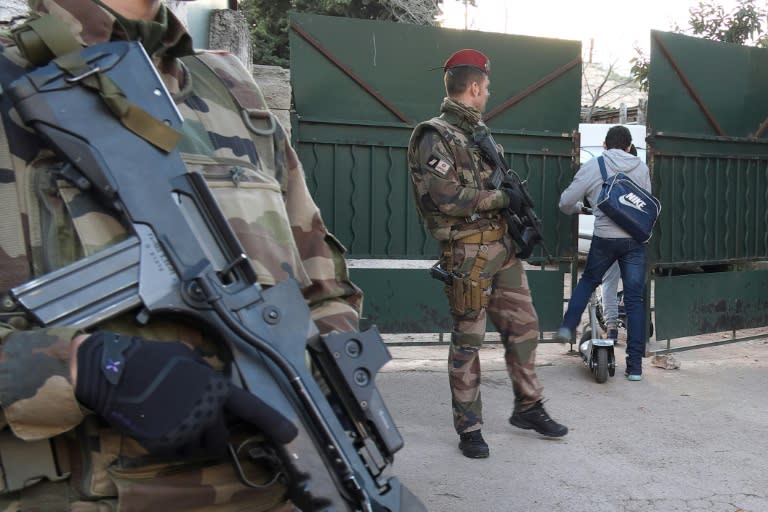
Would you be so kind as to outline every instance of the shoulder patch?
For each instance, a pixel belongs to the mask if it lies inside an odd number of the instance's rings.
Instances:
[[[427,166],[435,170],[444,176],[450,168],[450,164],[447,162],[433,155],[431,155],[427,160]]]

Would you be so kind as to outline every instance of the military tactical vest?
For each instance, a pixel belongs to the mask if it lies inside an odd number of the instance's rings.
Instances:
[[[461,185],[482,190],[488,190],[488,181],[493,170],[482,158],[480,150],[471,139],[471,134],[448,122],[442,116],[433,118],[417,125],[411,137],[411,141],[417,141],[424,131],[430,129],[436,130],[452,153],[454,166],[459,175]],[[480,212],[465,218],[449,216],[440,212],[436,205],[426,206],[417,197],[416,204],[426,230],[438,241],[456,240],[479,232],[502,227],[503,222],[498,211]],[[419,162],[409,161],[409,168],[411,172],[419,166]]]
[[[310,284],[291,233],[282,193],[287,189],[287,177],[281,172],[286,156],[282,146],[287,135],[266,107],[261,91],[254,86],[250,75],[233,55],[216,52],[205,52],[182,59],[192,78],[192,85],[177,106],[185,119],[179,150],[188,169],[203,174],[227,218],[247,227],[237,231],[248,254],[259,254],[265,251],[249,251],[248,230],[255,229],[262,244],[278,249],[270,252],[280,255],[281,262],[252,259],[261,285],[272,285],[292,275],[303,286]],[[5,213],[14,220],[13,228],[0,232],[0,245],[22,270],[30,262],[30,272],[4,272],[0,292],[120,241],[128,234],[111,212],[107,212],[92,198],[55,174],[59,163],[54,155],[40,148],[37,140],[10,122],[10,128],[24,136],[24,140],[15,140],[14,134],[6,134],[16,153],[19,143],[25,146],[24,153],[39,155],[29,162],[4,154],[0,155],[3,171],[14,179],[3,180],[1,192],[6,206]],[[216,106],[216,112],[210,111],[206,99]],[[7,150],[8,145],[0,143],[0,148]]]
[[[202,173],[253,262],[260,284],[270,285],[292,276],[304,287],[310,282],[293,238],[283,197],[288,186],[286,144],[286,135],[274,116],[267,110],[263,96],[247,71],[233,55],[216,52],[205,52],[182,59],[190,84],[175,101],[184,119],[183,135],[178,148],[188,170]],[[0,232],[0,249],[3,263],[0,296],[9,288],[116,243],[127,235],[118,218],[103,208],[90,196],[57,175],[61,163],[55,155],[43,148],[35,135],[16,121],[6,98],[0,126],[0,195],[6,217]],[[98,448],[87,455],[89,461],[78,478],[68,479],[88,499],[111,498],[119,494],[114,482],[120,475],[112,464],[119,457],[129,460],[138,457],[119,435],[89,419],[77,431],[86,431]],[[29,452],[34,444],[18,440],[7,429],[0,439],[0,458],[18,471],[3,471],[5,482],[0,481],[0,495],[21,488],[38,489],[30,475],[45,476],[50,481],[66,478],[69,472],[59,475],[47,440],[41,442],[39,451]],[[184,340],[196,346],[206,344],[199,330],[182,322],[154,321],[140,330],[130,317],[111,321],[102,327],[153,339]],[[228,463],[204,470],[208,472],[232,473]],[[127,505],[141,495],[128,493],[120,498]],[[6,67],[0,66],[1,73],[15,64],[5,59]],[[8,255],[18,266],[7,268]],[[147,471],[139,464],[134,472]],[[213,357],[208,360],[214,367],[218,364]],[[270,488],[260,492],[278,492]]]

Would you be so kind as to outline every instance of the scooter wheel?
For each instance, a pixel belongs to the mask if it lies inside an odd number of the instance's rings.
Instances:
[[[593,356],[595,359],[593,370],[597,384],[606,382],[608,375],[609,356],[607,347],[597,347],[594,349]]]
[[[615,354],[613,349],[609,349],[609,359],[608,363],[609,363],[608,373],[611,378],[615,375],[616,365]]]

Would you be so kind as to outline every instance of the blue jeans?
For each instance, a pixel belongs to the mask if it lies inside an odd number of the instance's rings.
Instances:
[[[642,374],[642,359],[645,349],[645,320],[644,293],[646,262],[645,246],[630,238],[602,238],[593,236],[584,271],[572,295],[561,325],[575,331],[591,295],[602,280],[605,273],[614,262],[618,260],[624,291],[624,300],[627,317],[627,369],[630,374]]]

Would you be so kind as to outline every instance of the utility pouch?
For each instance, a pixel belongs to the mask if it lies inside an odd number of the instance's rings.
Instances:
[[[464,315],[466,311],[464,296],[464,291],[463,278],[456,274],[452,275],[452,284],[445,287],[445,291],[449,305],[451,314],[459,316]]]
[[[491,278],[481,278],[478,280],[473,279],[469,276],[464,279],[465,298],[469,310],[478,312],[488,306],[489,300],[488,290],[491,284]]]
[[[485,278],[473,279],[471,274],[453,274],[453,283],[445,288],[452,314],[458,316],[463,316],[474,313],[476,315],[484,308],[488,306],[489,298],[488,290],[491,284],[491,279],[486,277]]]

